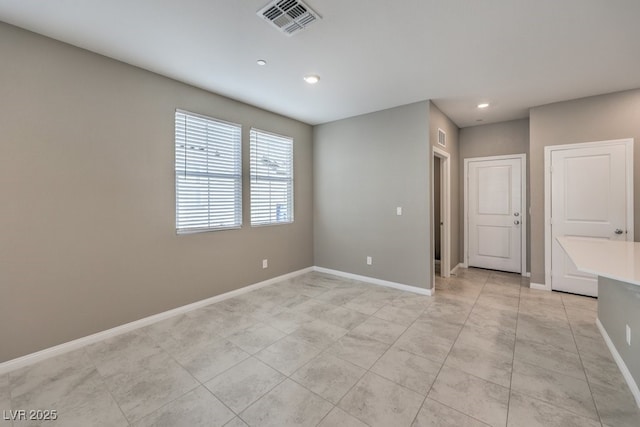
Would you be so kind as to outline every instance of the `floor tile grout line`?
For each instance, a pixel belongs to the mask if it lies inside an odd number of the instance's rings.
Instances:
[[[285,379],[288,379],[313,394],[319,398],[332,405],[332,408],[322,418],[318,423],[319,424],[325,419],[328,414],[332,412],[333,409],[337,407],[340,409],[343,409],[338,407],[338,404],[331,401],[312,390],[303,384],[302,384],[293,378],[292,377],[288,377]],[[362,377],[360,377],[356,383],[358,383]],[[366,373],[362,375],[364,376],[367,373],[365,372]],[[345,395],[348,394],[347,392]],[[356,418],[355,415],[354,418]]]
[[[215,375],[210,379],[206,381],[200,381],[174,357],[172,353],[159,346],[158,342],[146,330],[141,332],[152,341],[159,350],[159,354],[164,354],[184,370],[194,379],[197,384],[194,388],[184,392],[169,402],[167,402],[140,418],[140,420],[156,412],[178,400],[187,394],[202,386],[224,406],[240,419],[243,420],[236,412],[232,410],[210,390],[205,385],[205,383],[218,376],[236,367],[236,366],[252,357],[268,366],[268,363],[264,362],[256,357],[257,352],[253,354],[245,351],[238,347],[245,353],[247,353],[248,357],[236,363]],[[434,380],[427,391],[417,412],[414,421],[428,398],[431,391],[447,360],[450,355],[454,345],[458,340],[461,333],[468,324],[470,316],[474,309],[478,306],[478,302],[492,275],[490,274],[485,277],[479,292],[474,297],[470,309],[447,354],[442,362],[436,362],[419,354],[408,351],[411,354],[425,359],[435,363],[439,363],[440,366]],[[372,371],[372,369],[380,359],[386,355],[389,351],[406,332],[411,327],[417,323],[420,318],[427,312],[431,302],[428,303],[412,321],[409,325],[405,327],[403,331],[386,349],[376,360],[362,375],[346,393],[342,397],[338,403],[359,383],[364,375],[371,373],[386,379],[396,385],[405,389],[415,392],[414,390],[408,388],[403,385],[398,383]],[[295,370],[289,375],[285,374],[283,379],[255,400],[247,405],[245,409],[251,406],[281,384],[287,379],[291,379],[295,383],[332,405],[332,409],[322,418],[324,419],[334,408],[339,407],[338,404],[334,404],[296,381],[292,377],[297,371],[323,354],[337,341],[345,335],[332,341],[330,345],[324,346],[320,353]],[[84,346],[82,349],[84,355],[90,360],[91,364],[98,374],[100,384],[109,394],[111,398],[128,424],[132,423],[127,417],[118,402],[109,388],[106,384],[105,379],[98,369],[94,357],[91,357]],[[343,328],[347,334],[369,319],[376,317],[375,314],[383,308],[392,305],[394,301],[408,293],[400,291],[399,293],[392,292],[391,294],[393,297],[374,313],[370,314],[357,312],[367,317],[364,321],[359,323],[355,326],[350,328]],[[580,363],[585,374],[585,378],[596,410],[596,413],[601,424],[603,424],[597,407],[595,403],[595,397],[591,388],[591,382],[586,374],[586,370],[582,358],[582,354],[576,345],[577,354],[580,359]],[[364,295],[374,288],[362,290],[359,295],[343,302],[339,305],[312,297],[307,298],[329,305],[333,305],[344,308],[348,310],[352,310],[343,306],[360,295]],[[515,360],[515,344],[514,346],[509,391],[509,400],[507,406],[507,424],[510,404],[512,388],[513,376],[513,364]],[[522,287],[519,287],[518,298],[518,307],[516,319],[516,335],[518,325],[523,293]],[[262,319],[258,319],[243,311],[234,312],[231,309],[230,313],[242,316],[250,316],[257,323],[262,323],[266,324]],[[566,304],[563,298],[561,301],[565,317],[568,321],[568,308],[572,308],[571,304]],[[568,322],[571,331],[574,344],[576,343],[576,329],[572,322]],[[451,299],[454,300],[459,296],[461,301],[466,301],[471,300],[464,295],[464,291],[461,295],[453,294]],[[295,333],[301,327],[299,326],[295,330],[289,333],[280,331],[285,335],[274,342],[275,343]],[[323,295],[334,289],[340,288],[337,286],[333,288],[328,288],[323,293],[318,295]],[[219,336],[222,340],[230,342],[235,346],[227,337]],[[320,318],[313,316],[308,316],[315,320],[326,321]],[[338,356],[341,360],[353,365],[353,363]],[[454,408],[450,408],[467,416],[470,416]],[[284,302],[280,302],[277,306],[284,304]],[[9,382],[11,379],[11,373],[9,373]],[[12,398],[10,389],[10,403]],[[262,349],[274,344],[272,343]],[[291,298],[285,298],[286,301]],[[388,322],[386,319],[380,319]],[[326,323],[333,325],[331,322]],[[244,328],[243,331],[249,328]],[[444,406],[450,407],[441,403]],[[581,416],[585,415],[575,414]],[[396,307],[401,309],[402,307]],[[516,341],[517,344],[517,336]]]
[[[368,373],[378,376],[393,383],[398,386],[413,392],[418,393],[383,376],[371,371],[371,368],[387,353],[400,338],[417,320],[417,318],[408,326],[406,326],[404,331],[389,346],[376,360],[376,361],[372,363],[370,367],[366,369],[362,376],[353,384],[341,398],[335,406],[339,407],[340,402],[358,385],[364,376]],[[352,414],[341,408],[350,415],[369,426],[368,423]],[[372,317],[374,317],[375,313],[382,309],[386,304],[375,312],[371,314],[367,320]],[[353,363],[344,359],[339,356],[334,356],[340,359],[349,363]],[[423,314],[426,309],[427,308],[423,309],[418,317]],[[397,324],[397,323],[383,319],[379,319],[392,323]],[[379,341],[373,338],[370,339],[383,343]],[[329,348],[325,349],[325,353],[326,352]],[[386,342],[382,344],[388,345]],[[408,352],[412,355],[413,353]],[[394,300],[398,298],[393,298]],[[417,410],[419,411],[421,407]]]
[[[56,357],[63,357],[76,352],[82,352],[89,362],[90,362],[91,366],[96,373],[99,379],[100,387],[104,389],[109,395],[114,403],[115,403],[124,419],[127,423],[127,425],[131,425],[132,423],[126,415],[123,410],[120,404],[113,394],[109,387],[107,385],[104,376],[100,372],[96,364],[94,359],[86,350],[89,345],[86,345],[76,350],[63,354]],[[13,402],[14,398],[12,397],[11,388],[11,384],[9,384],[9,398],[11,407],[13,408]],[[11,376],[12,372],[9,372],[8,375]],[[11,379],[9,376],[9,382]]]
[[[81,348],[85,355],[87,357],[97,373],[103,386],[113,401],[117,406],[120,412],[126,421],[129,426],[132,425],[132,422],[126,415],[120,404],[109,387],[108,386],[104,377],[100,372],[94,359],[89,353],[86,349],[87,349],[88,345]]]
[[[477,376],[471,373],[469,373],[465,371],[462,372],[464,372],[471,376],[479,379],[499,386],[504,388],[508,388],[503,385]],[[488,282],[494,272],[490,272],[492,273],[488,275],[486,280],[476,300],[476,303],[474,303],[471,311],[469,315],[469,317],[472,311],[473,313],[473,308],[475,308],[477,301],[482,293],[482,290]],[[520,296],[518,296],[518,308],[520,304]],[[512,361],[512,372],[511,372],[513,375],[513,358]],[[499,334],[500,333],[504,333],[503,332],[498,329]],[[515,351],[515,340],[514,342],[514,353]],[[515,329],[513,334],[515,339]],[[519,290],[519,294],[517,295],[520,295],[521,290]],[[464,325],[465,327],[466,325],[466,320]],[[510,334],[506,334],[505,332],[505,335],[512,335]],[[509,392],[511,390],[510,386],[509,388]],[[468,325],[471,326],[476,326],[474,325]],[[516,319],[516,323],[517,325],[517,321]],[[516,318],[517,320],[517,315]]]
[[[566,308],[567,308],[561,294],[561,300],[564,312],[568,322],[572,336],[573,341],[576,348],[579,360],[585,376],[585,381],[587,385],[596,414],[601,425],[604,425],[604,421],[603,421],[599,411],[587,372],[587,371],[582,360],[582,356],[578,347],[577,342],[575,338],[574,328],[570,321]]]
[[[267,390],[264,394],[250,403],[244,408],[241,411],[237,412],[231,408],[219,397],[211,390],[204,384],[201,385],[208,391],[226,407],[233,413],[240,418],[240,413],[247,409],[255,403],[282,383],[289,378],[283,374],[284,377],[276,384],[272,387]],[[247,358],[232,367],[217,375],[206,382],[208,382],[236,367],[241,363],[249,359]],[[270,367],[270,366],[260,360],[260,359],[255,358],[260,362]],[[282,373],[276,370],[277,373]],[[275,370],[272,366],[271,368]]]
[[[304,366],[319,357],[324,351],[323,350],[309,361],[295,370],[289,375],[282,372],[268,363],[254,356],[261,351],[278,342],[290,336],[305,325],[300,325],[290,333],[280,330],[285,335],[272,343],[266,346],[254,354],[249,354],[249,358],[255,357],[254,358],[284,376],[284,378],[271,388],[249,404],[244,409],[238,413],[229,408],[236,416],[248,425],[249,425],[248,421],[241,417],[240,413],[242,413],[287,380],[290,380],[332,405],[332,410],[336,405],[296,381],[292,377],[292,375]],[[218,374],[209,380],[207,382],[226,372],[235,367],[240,363],[247,359],[244,360],[222,372]],[[203,384],[203,385],[210,393],[224,404],[224,402],[219,398]],[[331,410],[324,416],[326,417],[331,411]],[[310,346],[314,347],[311,343]],[[331,289],[327,289],[328,292]],[[309,297],[311,300],[313,297]]]
[[[305,366],[317,359],[324,354],[325,354],[328,349],[339,340],[343,336],[341,336],[323,349],[316,347],[316,349],[321,350],[320,353],[299,367],[290,374],[288,375],[283,373],[274,367],[269,365],[268,363],[259,359],[263,363],[264,363],[282,374],[286,377],[279,383],[271,389],[266,393],[265,393],[245,408],[246,409],[252,405],[266,395],[276,387],[281,384],[288,379],[292,381],[325,401],[332,405],[332,409],[319,421],[320,424],[325,417],[335,408],[338,407],[339,401],[337,405],[326,399],[297,381],[293,377],[294,374]],[[365,369],[365,371],[349,390],[344,394],[340,400],[349,393],[353,387],[355,387],[366,373],[369,371]],[[275,342],[277,342],[291,335],[305,325],[300,325],[300,326],[280,339]],[[322,300],[318,301],[328,305],[334,305],[337,307],[343,307],[343,305],[338,305]],[[349,361],[343,359],[338,356],[334,356],[345,362],[353,365],[358,366]],[[349,333],[359,325],[354,326],[356,327],[350,329],[344,328]],[[326,289],[328,290],[319,295],[325,294],[332,289]],[[308,297],[314,300],[318,300],[317,298],[313,297]],[[321,320],[313,316],[309,316],[317,320]],[[369,314],[367,319],[373,316]],[[238,415],[241,419],[246,422],[245,420],[241,418],[239,414]],[[362,292],[366,293],[367,291]],[[281,332],[285,333],[284,331]],[[349,415],[353,416],[352,414]]]
[[[142,330],[141,332],[151,339],[161,350],[163,352],[179,366],[199,384],[193,388],[188,390],[170,401],[162,405],[138,420],[139,421],[159,411],[183,397],[187,394],[192,392],[198,388],[202,387],[214,397],[229,410],[236,415],[235,412],[219,399],[207,388],[205,384],[198,379],[192,372],[175,358],[173,354],[161,347],[159,345],[155,339],[149,335],[146,331]],[[233,365],[234,367],[243,361],[241,361]],[[230,367],[222,372],[225,372],[233,367]],[[225,341],[226,338],[218,336]],[[207,382],[214,378],[214,377],[206,381]]]
[[[244,352],[248,354],[249,357],[242,360],[215,375],[211,378],[203,382],[197,378],[170,353],[164,349],[160,347],[161,351],[165,353],[189,374],[199,385],[175,398],[171,401],[166,403],[145,416],[144,418],[172,403],[181,398],[185,395],[200,387],[202,387],[220,402],[236,416],[244,421],[239,414],[229,407],[210,390],[206,387],[205,383],[208,382],[234,368],[250,358],[254,358],[260,362],[263,363],[276,371],[284,375],[283,379],[256,400],[252,402],[244,408],[242,412],[274,389],[283,382],[290,378],[289,376],[281,372],[266,362],[256,357],[252,354],[243,350],[221,335],[216,335],[222,340],[230,342]],[[281,330],[285,335],[267,346],[265,348],[291,335]],[[158,344],[156,340],[145,331],[141,331],[155,343]],[[263,323],[260,319],[255,319],[259,323]],[[243,315],[245,314],[231,312],[231,314],[238,314]],[[208,305],[207,307],[216,305],[216,303]]]
[[[561,410],[561,411],[568,412],[576,416],[589,419],[593,421],[601,422],[582,413],[580,413],[574,409],[561,406],[558,405],[554,402],[550,402],[531,395],[525,392],[520,391],[516,391],[516,393],[526,396],[528,398],[534,399]],[[557,374],[557,372],[526,362],[520,362],[523,364],[536,368],[551,372],[552,373]],[[588,382],[583,380],[565,375],[571,379],[583,382]]]
[[[172,359],[180,366],[188,372],[194,379],[197,383],[203,386],[204,386],[204,383],[200,381],[189,372],[173,355],[164,349],[163,350],[160,346],[159,350],[163,353],[165,353],[168,357]],[[151,339],[152,341],[153,342],[157,344],[157,341],[152,337],[145,331],[143,331],[144,335]],[[231,369],[237,365],[238,364],[242,362],[243,361],[241,361],[236,364],[228,368],[224,371],[217,374],[216,376],[221,374]],[[176,400],[188,393],[192,391],[191,389],[180,396],[176,397],[177,398],[173,400]],[[426,308],[422,310],[418,316],[418,317],[422,314],[423,314],[426,309]],[[167,403],[159,408],[157,409],[160,409],[165,406],[172,402],[167,402]],[[225,337],[221,337],[221,339],[229,341],[225,338]],[[395,296],[394,300],[398,298],[400,296]],[[405,328],[405,332],[406,331],[410,325]],[[369,314],[369,318],[374,316],[372,315],[374,314],[370,315]],[[95,367],[95,364],[92,358],[91,359]],[[291,335],[291,333],[287,335],[286,334],[284,338],[289,335]],[[249,353],[249,357],[252,357],[251,353],[250,355]],[[415,323],[415,319],[413,323],[411,324]],[[197,385],[194,389],[198,387]],[[121,411],[123,410],[119,407]],[[384,355],[386,352],[382,354]],[[397,384],[401,386],[403,385]],[[236,412],[231,411],[234,413]],[[370,370],[371,369],[367,370],[370,371]],[[393,345],[392,343],[391,346]],[[106,388],[106,383],[105,386]],[[115,397],[114,400],[115,402]],[[154,412],[156,411],[151,411]]]
[[[360,378],[346,391],[340,399],[338,403],[334,405],[360,421],[368,425],[369,424],[352,414],[343,409],[339,407],[340,402],[358,385],[364,376],[368,373],[378,376],[402,388],[410,391],[417,394],[421,394],[407,387],[381,375],[374,372],[370,370],[395,344],[400,338],[417,320],[422,314],[426,311],[429,304],[427,304],[427,307],[423,308],[415,319],[407,326],[398,324],[398,323],[384,319],[376,317],[378,319],[405,327],[404,331],[390,344],[371,338],[369,338],[373,340],[389,346],[376,360],[369,368],[367,368]],[[373,317],[375,317],[375,313],[381,310],[386,306],[392,303],[387,303],[389,304],[385,304],[373,313],[368,316],[367,320],[360,323],[361,324]],[[341,360],[356,366],[363,368],[337,355],[333,356]],[[401,291],[400,290],[400,294],[392,299],[392,302],[407,292]],[[323,350],[322,354],[326,353],[333,344]],[[413,353],[407,352],[415,356],[422,357]],[[422,406],[422,404],[417,411],[416,416]],[[348,331],[350,332],[357,327],[357,326]],[[430,361],[432,360],[424,358]],[[345,304],[349,303],[347,301]],[[341,307],[345,306],[343,304]],[[316,358],[320,356],[319,354]],[[427,393],[428,396],[428,390]],[[426,400],[426,394],[425,397]],[[424,398],[423,401],[424,404]]]
[[[558,405],[553,402],[546,401],[522,392],[517,392],[528,397],[545,403],[555,408],[568,412],[577,416],[582,417],[596,421],[596,420],[589,417],[583,414],[579,413],[573,409],[569,409]],[[587,375],[585,370],[578,350],[576,345],[577,352],[575,354],[579,357],[581,365],[585,374],[585,380],[584,380],[569,376],[574,379],[587,383],[591,397],[594,399],[591,390]],[[562,374],[562,373],[543,367],[527,362],[521,362],[528,365],[541,369],[557,373]],[[596,414],[599,416],[597,421],[603,424],[596,406],[594,400],[594,406],[596,409]],[[564,302],[560,299],[564,311],[565,309],[565,315],[567,318]],[[572,338],[575,345],[575,335],[573,335],[573,331],[569,328],[572,334]],[[550,346],[555,348],[561,351],[565,351],[553,345],[549,344]]]
[[[470,315],[474,308],[481,293],[485,286],[489,276],[487,276],[482,286],[471,307],[467,316],[451,346],[447,354],[443,360],[437,373],[431,385],[424,398],[420,407],[413,420],[411,426],[415,423],[420,412],[426,401],[429,397],[429,395],[441,372],[445,364],[447,359],[459,337]],[[472,416],[454,408],[450,408],[466,416],[476,420],[483,423],[482,421]],[[431,399],[443,405],[449,407],[449,406],[442,403],[434,399]]]
[[[507,410],[506,427],[509,423],[509,414],[511,407],[511,399],[513,391],[513,380],[515,361],[515,355],[518,342],[517,334],[520,310],[521,298],[522,290],[519,286],[518,299],[518,308],[516,318],[516,325],[514,331],[515,338],[514,343],[513,353],[511,365],[511,369],[509,387],[509,392],[507,406]]]
[[[459,337],[459,335],[465,327],[470,316],[476,306],[478,300],[488,281],[491,276],[491,273],[489,273],[481,287],[480,291],[476,297],[474,302],[468,315],[463,324],[461,329],[451,348],[452,350],[455,343]],[[432,398],[432,399],[440,404],[445,406],[453,410],[477,421],[483,424],[487,424],[485,422],[471,415],[452,407]],[[469,375],[479,379],[485,381],[504,387],[500,385],[468,373],[464,371],[461,371]],[[440,370],[443,368],[449,355],[449,353],[443,362]]]
[[[369,371],[367,368],[363,373],[353,385],[344,393],[336,404],[333,404],[333,402],[328,402],[333,405],[333,408],[319,421],[317,425],[321,424],[324,419],[334,410],[332,409],[338,408],[342,410],[349,415],[360,421],[369,427],[369,424],[352,414],[341,408],[339,405],[343,398],[349,394]],[[308,390],[317,395],[317,394],[303,385],[298,383],[295,379],[291,378],[298,371],[323,355],[328,354],[326,355],[333,356],[327,353],[327,351],[344,336],[342,336],[331,344],[322,350],[321,353],[316,356],[308,362],[304,364],[293,372],[290,377],[292,381]],[[335,355],[336,358],[342,361],[358,367],[364,369],[360,366],[355,364],[350,361],[344,359],[337,355]],[[360,323],[361,324],[372,318],[375,313],[368,315],[366,320]],[[358,326],[348,330],[346,335]],[[344,308],[344,304],[338,306]],[[320,397],[327,401],[328,401],[321,396]],[[345,304],[349,302],[347,301]]]

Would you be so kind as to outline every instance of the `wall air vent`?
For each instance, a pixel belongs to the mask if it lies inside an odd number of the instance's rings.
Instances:
[[[438,129],[438,144],[443,145],[441,146],[446,146],[446,135],[445,131],[439,128]]]
[[[273,0],[257,12],[257,15],[269,22],[280,31],[289,36],[290,36],[302,30],[312,23],[322,18],[308,6],[300,0]]]

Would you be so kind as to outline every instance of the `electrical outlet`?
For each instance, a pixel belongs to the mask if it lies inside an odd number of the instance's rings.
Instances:
[[[626,341],[628,346],[631,346],[631,330],[629,326],[630,325],[626,325]]]
[[[402,207],[397,207],[396,210],[396,214],[399,216],[403,215],[402,214]]]
[[[262,268],[264,269],[268,268],[268,259],[263,259],[262,262]]]
[[[367,266],[368,265],[372,265],[372,258],[371,256],[367,256],[366,259]]]

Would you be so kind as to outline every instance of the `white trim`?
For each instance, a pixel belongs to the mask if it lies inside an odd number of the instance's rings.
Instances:
[[[551,289],[544,284],[535,283],[531,282],[530,284],[530,288],[532,289],[548,291],[551,291]]]
[[[527,278],[527,249],[528,245],[527,236],[528,219],[527,198],[527,165],[526,154],[522,154],[521,167],[521,212],[521,231],[521,275]]]
[[[466,264],[462,263],[458,263],[451,271],[451,274],[456,274],[458,270],[458,269],[463,268],[467,268]]]
[[[531,278],[529,277],[531,277],[531,273],[529,272],[523,272],[523,274],[521,274],[525,277]]]
[[[640,390],[632,375],[621,356],[618,352],[616,348],[599,318],[596,319],[596,324],[606,343],[623,376],[635,399],[637,406],[640,407]]]
[[[464,196],[463,194],[464,216],[464,265],[468,266],[469,262],[468,239],[469,234],[468,229],[468,168],[470,162],[515,159],[520,159],[521,175],[521,215],[520,219],[521,223],[521,275],[527,277],[527,221],[528,214],[527,203],[527,195],[526,191],[527,185],[527,172],[526,154],[517,154],[513,155],[506,155],[482,157],[468,158],[464,158]]]
[[[289,273],[218,295],[153,315],[90,335],[64,343],[33,353],[4,362],[0,363],[0,375],[80,348],[93,343],[144,327],[162,320],[192,311],[205,306],[243,294],[314,270],[313,266],[293,272]]]
[[[627,241],[633,241],[634,237],[634,217],[633,212],[634,204],[633,181],[633,152],[634,138],[624,138],[626,139],[609,140],[592,142],[545,146],[544,149],[544,208],[545,268],[545,280],[547,290],[552,290],[552,240],[550,223],[551,221],[551,201],[552,197],[551,190],[551,156],[553,151],[600,147],[625,144],[626,153],[627,183]]]
[[[370,283],[387,287],[389,287],[418,294],[432,296],[432,289],[427,289],[409,285],[402,284],[366,276],[359,275],[316,266],[312,268],[314,271],[338,276]]]
[[[434,146],[432,147],[431,166],[432,173],[431,180],[431,235],[435,237],[434,208],[434,159],[437,156],[441,161],[440,173],[441,193],[441,221],[443,225],[441,236],[441,262],[440,275],[445,278],[450,277],[451,267],[451,220],[450,216],[451,206],[451,179],[450,154],[442,149]],[[435,263],[432,263],[432,274],[431,287],[435,289]],[[430,242],[432,258],[434,253],[433,242],[433,237]]]
[[[397,283],[374,278],[347,273],[315,266],[306,268],[279,276],[189,304],[134,321],[64,343],[30,354],[0,363],[0,375],[19,369],[24,367],[80,348],[103,340],[123,334],[178,315],[255,290],[313,271],[317,271],[367,282],[374,284],[425,295],[432,295],[432,290]]]

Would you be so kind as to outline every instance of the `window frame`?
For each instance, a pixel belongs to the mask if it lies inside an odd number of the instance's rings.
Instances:
[[[175,178],[174,182],[175,188],[175,220],[176,234],[181,235],[194,233],[240,229],[243,224],[243,205],[242,201],[243,195],[243,185],[242,132],[242,125],[189,111],[176,109],[174,116],[174,166]],[[232,157],[226,168],[234,169],[234,173],[210,171],[211,163],[208,158],[203,164],[201,160],[195,160],[200,162],[198,166],[207,168],[206,172],[194,171],[195,166],[191,164],[191,171],[187,165],[187,159],[188,127],[187,120],[191,118],[204,121],[208,125],[221,126],[220,133],[226,126],[226,132],[232,135],[224,148]],[[180,185],[179,179],[190,177],[209,178],[206,185],[207,193],[207,205],[208,214],[207,219],[202,222],[207,224],[200,226],[186,226],[189,217],[181,217],[180,202],[186,197],[183,193],[188,191],[190,186],[196,189],[196,184]],[[216,203],[212,196],[212,186],[211,178],[226,179],[233,180],[231,185],[233,201],[233,221],[222,225],[212,225],[214,217],[211,212]],[[185,165],[184,169],[179,169],[179,142],[185,143],[184,159]],[[180,140],[178,132],[179,119],[184,122],[184,139]],[[213,146],[212,138],[207,135],[206,142],[207,148]],[[181,196],[181,186],[183,191]]]
[[[250,131],[249,166],[250,188],[250,207],[249,218],[251,227],[260,227],[291,224],[295,222],[295,204],[294,149],[295,141],[293,137],[288,136],[256,128],[251,128]],[[288,215],[286,220],[280,221],[271,219],[267,221],[258,221],[253,218],[258,213],[253,211],[256,204],[254,200],[254,183],[259,182],[264,182],[283,181],[287,183],[287,211]],[[273,177],[257,175],[254,172],[257,168],[255,164],[257,159],[254,156],[254,150],[259,146],[259,140],[257,139],[260,135],[275,140],[280,139],[288,142],[288,163],[289,165],[288,176],[283,179],[273,179]],[[270,198],[272,193],[269,193]]]

